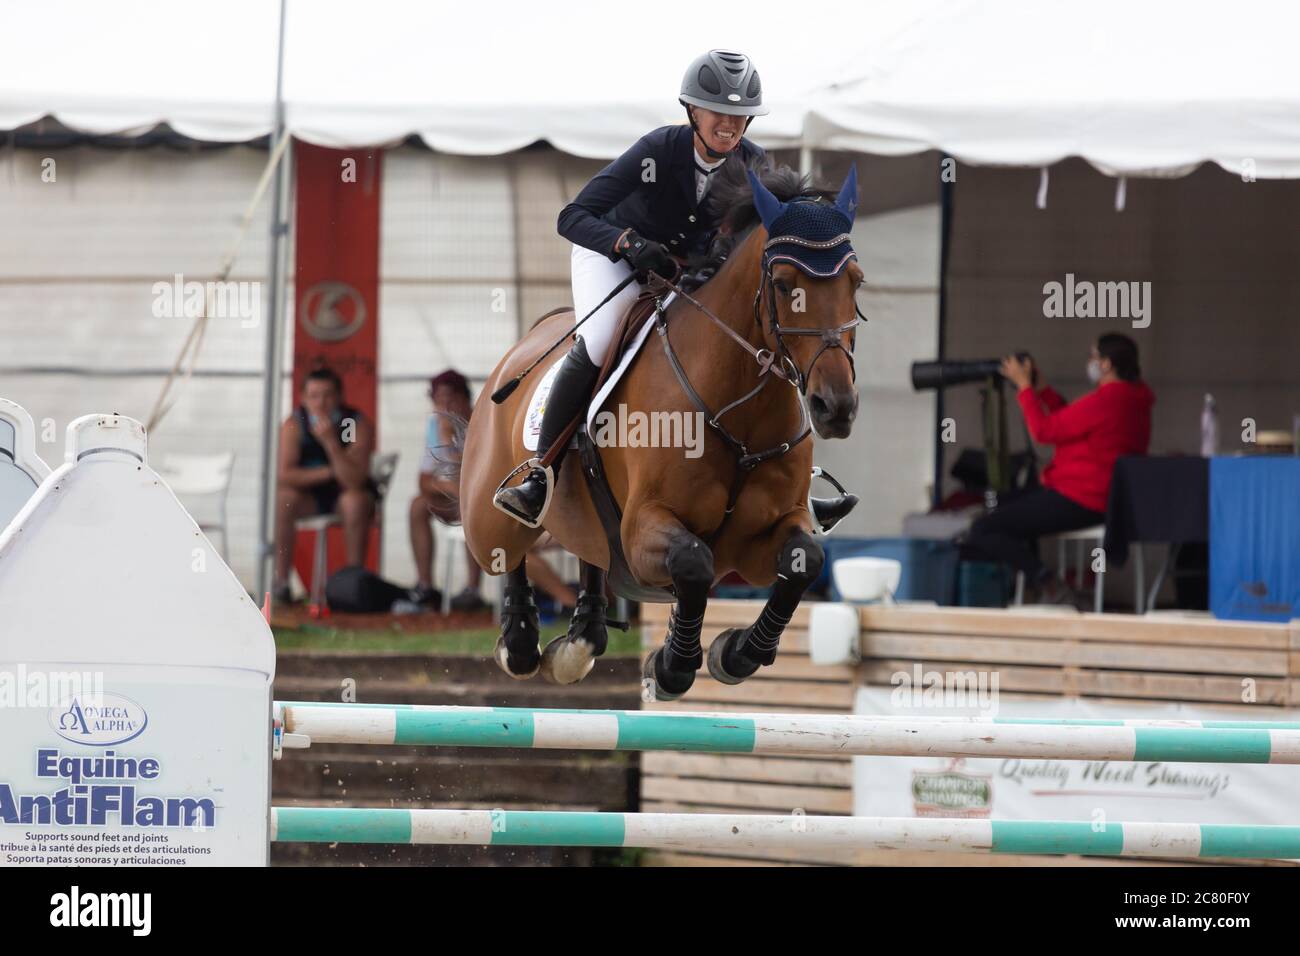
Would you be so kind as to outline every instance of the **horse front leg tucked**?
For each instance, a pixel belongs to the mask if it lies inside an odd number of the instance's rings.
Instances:
[[[767,602],[755,624],[743,629],[730,628],[718,635],[711,644],[708,657],[708,668],[714,678],[723,684],[738,684],[754,674],[760,667],[774,663],[781,636],[808,587],[819,576],[824,560],[824,553],[821,546],[805,528],[796,526],[784,541],[777,558],[777,579]]]
[[[675,515],[663,508],[646,508],[636,516],[635,534],[624,540],[636,542],[628,549],[633,555],[632,570],[645,583],[662,585],[665,574],[670,579],[677,601],[670,615],[668,634],[663,646],[646,657],[643,666],[643,680],[657,701],[677,700],[689,690],[703,661],[700,638],[708,595],[714,579],[713,555],[707,544],[684,527]]]

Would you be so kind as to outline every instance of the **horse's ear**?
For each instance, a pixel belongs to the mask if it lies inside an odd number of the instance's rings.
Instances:
[[[856,163],[853,163],[837,197],[835,204],[836,208],[842,212],[848,217],[850,224],[854,221],[858,200],[858,193]]]
[[[747,169],[747,173],[750,183],[756,209],[765,228],[770,229],[773,222],[784,212],[786,205],[776,198],[761,181],[752,170]]]

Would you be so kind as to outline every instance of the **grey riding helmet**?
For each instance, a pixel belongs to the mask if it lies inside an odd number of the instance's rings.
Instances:
[[[748,57],[738,52],[723,50],[712,50],[692,61],[683,78],[679,100],[684,105],[692,105],[725,114],[750,117],[769,114],[769,110],[762,103],[762,93],[759,75]]]

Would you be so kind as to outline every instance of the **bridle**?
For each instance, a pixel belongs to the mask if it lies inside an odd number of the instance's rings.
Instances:
[[[793,235],[783,235],[769,238],[763,249],[763,275],[755,295],[753,310],[756,323],[762,326],[761,305],[765,299],[768,306],[769,331],[774,337],[783,362],[795,371],[797,384],[801,395],[806,396],[808,380],[817,361],[830,349],[839,349],[845,353],[850,369],[852,382],[856,382],[856,370],[853,358],[858,323],[868,321],[854,297],[855,319],[834,328],[798,327],[783,327],[779,320],[773,266],[778,261],[789,261],[804,273],[817,278],[830,278],[842,271],[849,258],[856,258],[851,248],[830,272],[819,272],[793,254],[772,253],[773,249],[782,246],[794,246],[815,250],[830,249],[850,243],[849,233],[843,233],[828,240],[816,241]],[[821,346],[810,361],[806,370],[801,370],[784,342],[785,335],[818,336],[821,340]],[[850,333],[849,347],[845,348],[842,339],[845,332]]]

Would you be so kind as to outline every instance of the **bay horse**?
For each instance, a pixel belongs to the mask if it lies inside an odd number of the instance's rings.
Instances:
[[[601,447],[598,455],[610,488],[621,509],[621,538],[626,565],[640,586],[629,597],[675,601],[665,642],[642,665],[647,690],[660,700],[676,700],[690,688],[703,661],[700,637],[709,590],[733,569],[753,585],[774,587],[755,624],[726,630],[712,643],[707,664],[714,679],[734,685],[774,661],[780,635],[824,561],[808,506],[813,454],[810,430],[823,438],[847,438],[859,406],[852,353],[859,316],[854,295],[864,277],[848,238],[858,200],[855,169],[837,194],[815,188],[788,167],[755,171],[736,162],[711,189],[710,200],[720,225],[715,274],[692,294],[681,288],[653,318],[661,342],[647,341],[603,405],[650,413],[707,414],[703,451],[693,458],[672,447]],[[604,580],[612,549],[579,462],[562,470],[541,527],[530,529],[492,506],[493,492],[527,452],[522,442],[529,398],[536,383],[526,382],[501,404],[480,400],[471,414],[461,457],[461,513],[468,548],[485,572],[508,575],[496,661],[510,676],[523,680],[541,671],[550,680],[566,683],[584,678],[606,646]],[[582,562],[581,593],[568,632],[540,650],[537,615],[524,557],[544,531]],[[484,395],[508,382],[574,325],[569,311],[543,318],[504,357],[487,380]]]

